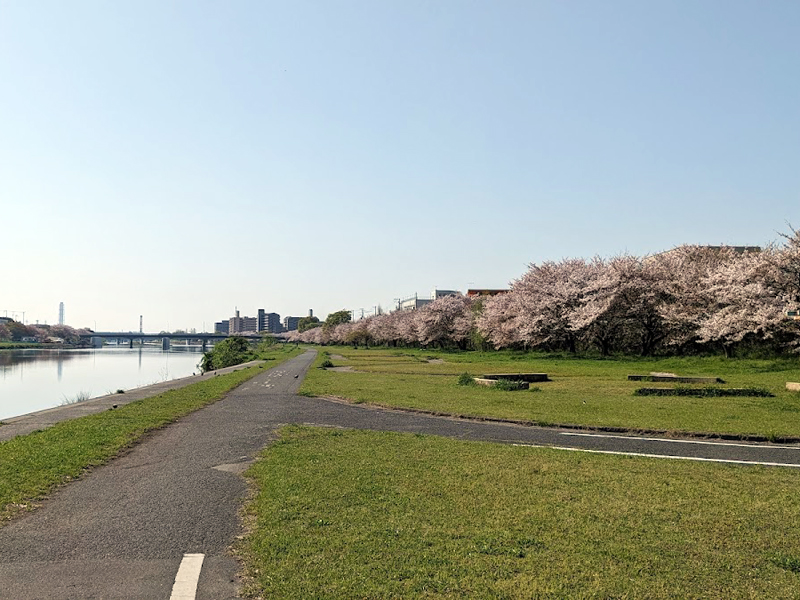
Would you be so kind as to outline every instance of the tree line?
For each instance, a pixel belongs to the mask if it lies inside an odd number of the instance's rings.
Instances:
[[[85,329],[76,329],[66,325],[54,325],[50,326],[36,325],[26,325],[17,321],[10,321],[5,323],[0,323],[0,341],[13,341],[18,342],[28,338],[34,339],[38,342],[43,343],[50,340],[59,339],[64,341],[65,343],[76,344],[80,342],[80,335],[89,332]]]
[[[759,347],[773,353],[800,350],[800,321],[791,318],[800,308],[800,232],[791,229],[791,234],[782,234],[782,243],[759,250],[688,245],[660,254],[639,257],[624,255],[611,258],[571,259],[530,264],[526,273],[512,282],[508,292],[488,297],[446,296],[414,311],[401,311],[287,334],[289,341],[323,344],[353,344],[477,349],[502,348],[579,352],[593,349],[603,355],[615,353],[636,354],[722,352],[729,357],[742,347]]]

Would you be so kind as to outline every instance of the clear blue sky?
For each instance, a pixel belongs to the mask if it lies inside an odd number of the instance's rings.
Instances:
[[[238,307],[244,316],[263,308],[285,316],[392,305],[393,298],[440,288],[505,287],[533,262],[575,256],[653,253],[684,243],[766,244],[800,221],[800,3],[793,1],[427,1],[221,2],[0,0],[0,312],[25,310],[28,322],[55,322],[63,300],[69,325],[136,330],[142,313],[146,330],[211,327]]]

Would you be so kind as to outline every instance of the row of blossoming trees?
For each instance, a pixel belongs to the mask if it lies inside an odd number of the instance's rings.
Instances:
[[[66,325],[41,326],[33,325],[25,325],[16,321],[11,321],[7,323],[0,323],[0,341],[19,341],[25,338],[30,338],[34,339],[38,342],[43,342],[54,339],[59,339],[69,343],[78,343],[80,340],[80,335],[89,331],[84,329],[78,330]]]
[[[443,297],[416,311],[399,311],[339,325],[289,333],[289,340],[325,344],[376,344],[430,347],[539,349],[576,351],[593,347],[605,355],[615,352],[650,354],[667,351],[682,352],[716,348],[728,355],[741,343],[769,344],[774,348],[798,348],[800,323],[786,316],[800,307],[800,231],[784,236],[784,244],[759,251],[739,252],[732,248],[684,246],[666,253],[640,258],[626,255],[612,258],[572,259],[531,265],[526,274],[512,282],[508,293],[482,298],[455,296]]]

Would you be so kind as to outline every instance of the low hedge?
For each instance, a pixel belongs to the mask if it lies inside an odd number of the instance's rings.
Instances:
[[[730,388],[708,387],[701,388],[679,387],[670,388],[639,388],[634,392],[634,396],[679,396],[702,397],[774,397],[774,394],[763,388]]]

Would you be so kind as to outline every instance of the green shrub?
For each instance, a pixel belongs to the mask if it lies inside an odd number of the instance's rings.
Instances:
[[[205,372],[244,363],[252,359],[253,355],[250,349],[248,341],[242,337],[235,336],[227,338],[215,345],[211,351],[204,353],[201,363],[201,370]]]
[[[528,389],[526,383],[522,381],[517,381],[506,379],[498,379],[496,383],[492,388],[493,389],[503,391],[516,391],[524,389]]]
[[[326,358],[319,366],[319,368],[323,369],[327,368],[332,367],[334,366],[333,362],[327,359]]]
[[[468,372],[464,372],[459,376],[458,381],[458,385],[463,386],[472,386],[477,385],[474,380],[474,379]]]

